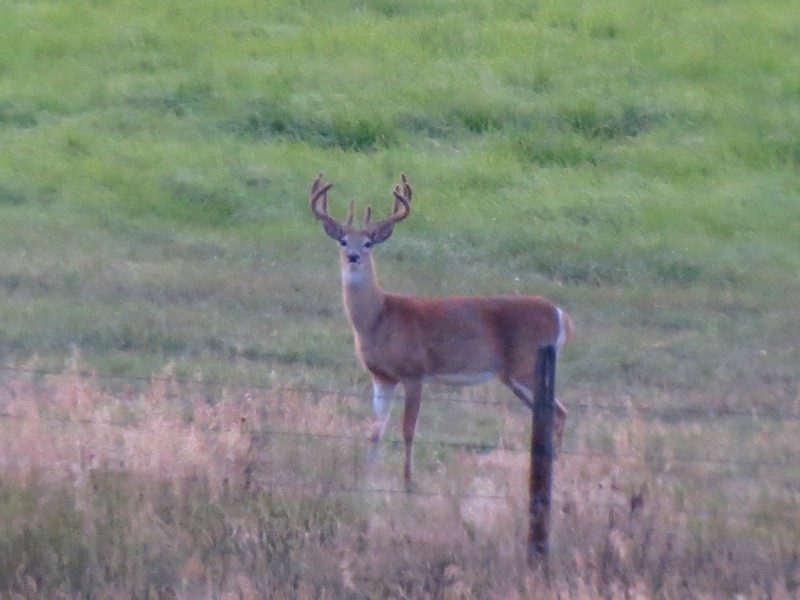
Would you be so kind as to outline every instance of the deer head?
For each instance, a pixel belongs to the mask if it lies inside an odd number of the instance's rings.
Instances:
[[[321,172],[312,185],[310,193],[310,204],[312,213],[323,223],[323,227],[328,236],[340,243],[342,263],[351,265],[353,268],[365,261],[374,245],[384,242],[391,237],[395,224],[409,216],[412,196],[412,191],[405,174],[401,174],[401,183],[393,189],[394,201],[393,213],[388,217],[378,221],[372,221],[372,207],[367,205],[361,229],[354,227],[354,200],[350,203],[347,217],[344,221],[331,217],[328,212],[328,193],[333,184],[324,182]]]

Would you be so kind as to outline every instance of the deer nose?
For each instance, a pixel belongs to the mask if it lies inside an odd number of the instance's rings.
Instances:
[[[359,254],[355,253],[349,253],[347,256],[348,263],[355,264],[359,263],[360,259],[360,258]]]

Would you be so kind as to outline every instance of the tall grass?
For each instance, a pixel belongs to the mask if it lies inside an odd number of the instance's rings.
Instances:
[[[611,399],[589,398],[570,435],[569,446],[558,462],[554,539],[549,574],[529,570],[525,562],[526,414],[492,407],[483,418],[501,417],[500,438],[485,446],[421,445],[420,493],[407,495],[388,477],[388,464],[366,481],[360,474],[368,418],[344,395],[287,389],[217,388],[211,398],[206,383],[178,381],[168,369],[146,382],[111,382],[80,374],[77,362],[60,375],[18,374],[2,392],[2,524],[0,528],[0,589],[11,595],[58,597],[335,597],[474,598],[563,594],[579,598],[732,596],[789,598],[796,590],[797,505],[791,500],[796,468],[790,465],[798,423],[767,421],[756,427],[732,413],[709,426],[693,425],[691,413],[675,411],[679,424],[633,409],[615,417],[602,408]],[[451,406],[450,434],[458,420],[473,421],[482,404],[470,406],[470,415],[459,414],[468,395]],[[727,437],[741,425],[758,436],[751,444]],[[399,472],[399,453],[389,444],[382,459]],[[704,439],[732,445],[710,458]],[[700,477],[707,482],[700,488],[687,483]]]

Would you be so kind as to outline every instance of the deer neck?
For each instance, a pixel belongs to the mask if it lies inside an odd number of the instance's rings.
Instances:
[[[365,332],[378,320],[384,304],[385,294],[378,284],[373,260],[371,255],[367,255],[356,265],[349,264],[344,257],[341,262],[342,287],[345,310],[356,332]]]

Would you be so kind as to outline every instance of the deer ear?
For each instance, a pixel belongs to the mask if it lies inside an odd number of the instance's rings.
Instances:
[[[379,244],[386,241],[392,235],[395,223],[391,222],[376,223],[376,225],[370,236],[371,241],[375,244]]]
[[[338,242],[344,237],[344,231],[342,227],[334,221],[330,220],[323,220],[323,224],[324,230],[327,235]]]

